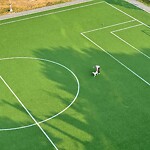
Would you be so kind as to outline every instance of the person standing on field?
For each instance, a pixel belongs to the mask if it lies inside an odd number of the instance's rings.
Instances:
[[[93,67],[97,70],[94,72],[92,72],[92,73],[94,77],[98,75],[99,73],[100,75],[100,67],[101,66],[97,65]]]

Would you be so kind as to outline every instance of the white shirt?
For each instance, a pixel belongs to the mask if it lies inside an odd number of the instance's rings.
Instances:
[[[101,67],[98,65],[94,66],[96,67],[96,71],[99,71],[97,70]]]

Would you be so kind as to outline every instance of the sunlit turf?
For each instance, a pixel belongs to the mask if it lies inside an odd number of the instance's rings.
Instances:
[[[150,83],[150,63],[149,59],[150,53],[150,28],[146,25],[150,25],[149,14],[123,1],[108,1],[108,3],[129,15],[124,14],[106,3],[101,1],[93,1],[40,13],[2,21],[0,23],[6,22],[7,24],[0,25],[0,92],[0,143],[2,150],[40,150],[55,149],[51,142],[45,136],[33,119],[34,117],[39,124],[59,150],[128,150],[148,149],[150,146],[149,142],[150,136],[148,131],[150,130],[150,113],[149,109],[150,105],[150,86],[146,83]],[[101,65],[101,74],[94,78],[91,73],[95,64]],[[126,44],[111,33],[122,28],[123,30],[114,33],[128,43]],[[19,102],[17,98],[21,101],[33,117],[30,116]],[[143,25],[135,26],[143,22]],[[47,13],[52,13],[48,15],[43,15]],[[42,58],[43,60],[33,58]],[[64,110],[69,106],[68,110]],[[123,28],[134,27],[127,29]]]

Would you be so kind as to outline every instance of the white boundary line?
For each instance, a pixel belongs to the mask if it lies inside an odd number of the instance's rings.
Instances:
[[[131,72],[140,79],[148,85],[150,86],[150,83],[144,79],[136,73],[133,71],[128,67],[112,55],[104,49],[89,38],[83,33],[93,32],[101,29],[102,29],[114,26],[116,25],[111,25],[109,26],[97,29],[89,30],[91,31],[82,32],[81,35],[83,36],[92,43],[103,51],[116,61],[124,67]],[[128,22],[132,22],[134,19],[136,21],[140,23],[141,26],[141,24],[146,26],[146,27],[150,28],[149,26],[135,18],[126,13],[114,6],[106,2],[103,3],[107,3],[105,4],[109,5],[117,10],[133,19],[133,20],[132,20]],[[148,56],[145,54],[144,54],[144,55]],[[123,22],[122,24],[124,24]]]
[[[146,26],[149,28],[150,28],[149,26],[135,18],[119,9],[116,7],[104,1],[100,1],[102,2],[98,2],[82,6],[76,7],[70,9],[66,9],[61,11],[58,11],[46,14],[40,15],[39,15],[32,17],[21,19],[13,21],[7,22],[0,24],[0,26],[6,24],[4,25],[17,22],[30,19],[36,18],[44,16],[58,13],[68,11],[75,9],[81,8],[97,4],[102,3],[107,3],[105,4],[109,5],[119,11],[133,19],[134,20],[131,20],[128,22],[137,21]],[[83,34],[83,33],[85,32],[81,33],[87,40],[89,38],[87,37]],[[29,126],[25,126],[25,127],[29,127],[34,125],[27,125]],[[23,128],[24,127],[19,127],[19,129]],[[92,42],[95,46],[96,43],[97,46],[96,42],[95,45],[93,42]],[[110,25],[113,26],[115,25]],[[99,45],[98,47],[100,48]],[[50,117],[49,120],[51,119]],[[38,122],[41,123],[43,122]],[[15,129],[17,128],[12,128]],[[122,24],[121,22],[120,24]]]
[[[39,128],[43,133],[49,141],[54,147],[56,150],[58,150],[58,148],[56,146],[46,133],[36,120],[28,110],[18,97],[10,87],[6,81],[4,80],[2,76],[0,76],[0,78],[4,83],[10,91],[18,101],[28,114]]]
[[[66,8],[68,6],[75,6],[75,5],[87,3],[92,1],[94,0],[72,0],[74,1],[67,2],[56,4],[50,6],[40,7],[42,8],[37,8],[30,10],[23,11],[10,14],[8,14],[0,16],[0,21],[5,20],[6,20],[19,17],[23,17],[29,15],[35,15],[33,14],[39,15],[37,14],[42,12],[43,14],[43,12],[48,13],[48,11],[53,10],[59,9],[62,8]]]
[[[110,6],[122,13],[131,18],[144,25],[149,28],[150,28],[150,26],[137,19],[123,11],[116,7],[106,2],[103,2]]]
[[[55,14],[63,12],[72,10],[80,8],[82,8],[98,4],[103,3],[107,3],[105,4],[109,5],[115,9],[126,15],[134,20],[135,20],[148,27],[149,29],[150,27],[150,26],[149,26],[141,21],[135,18],[128,14],[116,7],[112,5],[105,1],[99,1],[101,2],[96,2],[91,4],[83,5],[84,6],[74,7],[69,9],[65,9],[60,11],[53,12],[41,15],[39,15],[35,16],[22,19],[20,19],[16,20],[3,23],[0,24],[0,26],[3,25],[4,25],[17,22],[25,20],[33,19],[36,18],[49,15],[54,14]],[[67,5],[66,7],[62,7],[64,8],[68,7]],[[90,2],[93,0],[89,1]],[[73,6],[72,4],[71,6]],[[58,9],[57,7],[56,9]],[[29,15],[31,15],[30,13]]]
[[[150,28],[150,26],[149,26],[146,24],[142,22],[128,14],[116,7],[110,4],[105,1],[99,1],[101,2],[96,2],[94,3],[81,6],[68,9],[65,9],[60,11],[52,12],[47,14],[39,15],[27,18],[17,20],[4,23],[1,23],[0,26],[3,25],[16,22],[26,20],[35,18],[44,16],[58,13],[72,10],[85,7],[94,5],[96,4],[105,3],[110,6],[122,13],[133,19],[133,20],[128,21],[121,23],[115,24],[117,25],[126,23],[134,21],[136,21],[140,23],[149,28]],[[148,58],[150,57],[148,56],[144,53],[139,50],[130,44],[126,42],[126,41],[122,39],[118,36],[116,35],[117,34],[111,33],[122,41],[124,42],[133,48],[138,51],[142,54]],[[101,28],[88,31],[83,32],[81,33],[86,33],[102,29],[114,26],[116,25],[111,25],[109,26],[103,27]]]
[[[46,13],[48,14],[39,15],[35,16],[22,19],[20,19],[12,21],[1,23],[0,26],[3,25],[4,25],[8,24],[22,21],[32,19],[41,17],[53,14],[55,14],[68,11],[77,9],[82,8],[89,6],[96,5],[97,4],[104,3],[104,1],[99,1],[101,2],[96,2],[94,3],[81,6],[71,8],[58,11],[54,12]],[[30,15],[32,15],[31,13]]]
[[[83,32],[81,34],[92,32],[99,30],[106,29],[104,28],[109,28],[115,26],[127,23],[135,21],[139,22],[140,24],[133,26],[132,26],[125,28],[113,31],[111,31],[111,35],[112,34],[119,39],[134,49],[139,52],[143,55],[149,59],[150,59],[150,57],[138,49],[136,48],[132,45],[127,42],[120,37],[115,34],[114,32],[115,32],[127,29],[138,26],[143,25],[149,28],[150,28],[150,26],[149,26],[146,24],[142,22],[128,14],[116,7],[104,1],[104,3],[105,3],[110,6],[122,13],[133,19],[133,20],[128,21],[112,25],[108,26],[107,26],[100,28],[95,29]]]
[[[113,8],[126,15],[140,23],[149,28],[150,28],[150,26],[146,24],[141,21],[140,21],[137,19],[128,14],[116,7],[106,2],[105,3]],[[148,58],[150,58],[149,56],[148,56],[144,53],[139,50],[124,40],[122,39],[118,36],[112,32],[113,35],[118,38],[122,41],[125,42],[125,43],[133,48]]]
[[[14,21],[7,22],[5,23],[1,23],[0,26],[6,24],[8,24],[21,21],[35,18],[44,16],[52,14],[54,14],[67,11],[75,9],[84,7],[100,3],[105,3],[109,5],[119,11],[135,20],[148,27],[149,29],[150,27],[150,26],[149,26],[146,24],[133,17],[126,13],[114,6],[104,1],[102,1],[100,2],[91,4],[82,6],[76,7],[69,9],[64,10],[55,12],[42,15],[40,15],[32,17],[22,19]],[[59,149],[56,146],[48,136],[46,133],[39,124],[30,113],[23,104],[20,100],[12,90],[2,77],[0,76],[1,79],[12,93],[16,98],[22,106],[33,120],[35,123],[40,129],[47,138],[55,148],[57,150]],[[105,50],[101,47],[86,36],[82,33],[80,34],[82,35],[96,46],[102,50],[112,58],[127,69],[128,70],[138,77],[139,78],[144,82],[150,86],[150,83],[145,80],[133,71],[130,69],[125,65],[117,59],[112,55]],[[71,103],[69,107],[72,105]]]
[[[131,22],[137,21],[135,20],[130,20],[128,21],[127,21],[115,24],[103,27],[91,30],[89,30],[81,33],[88,33],[100,30],[112,27],[124,24]]]
[[[124,28],[119,29],[115,30],[110,32],[114,32],[112,33],[117,32],[124,30],[136,27],[143,25],[144,24],[139,24],[131,26]]]
[[[107,54],[116,61],[128,70],[140,79],[144,82],[149,86],[150,86],[150,83],[148,82],[136,73],[129,68],[124,64],[112,55],[100,46],[93,41],[85,35],[82,33],[80,34],[82,35],[88,40],[100,49]]]
[[[128,29],[139,26],[143,25],[144,24],[140,24],[132,26],[129,27],[116,30],[109,32],[119,39],[134,49],[149,59],[150,59],[150,57],[135,47],[127,42],[128,41],[123,40],[122,38],[115,34],[115,32],[117,32]]]
[[[117,32],[128,29],[139,26],[144,25],[140,23],[141,24],[133,25],[135,26],[131,26],[124,28],[123,28],[109,32],[119,39],[134,49],[139,52],[143,55],[149,59],[150,59],[150,57],[141,51],[130,44],[124,40],[120,37],[115,34],[114,32]],[[136,21],[137,20],[131,20],[129,21],[123,22],[116,24],[111,25],[99,28],[90,30],[88,31],[83,32],[80,34],[84,34],[88,33],[93,32],[104,29],[117,26],[128,23]]]
[[[44,61],[52,63],[60,66],[64,68],[70,72],[75,78],[77,83],[77,92],[74,98],[70,104],[68,106],[58,113],[49,118],[39,122],[37,123],[39,124],[43,123],[56,117],[64,112],[70,107],[71,107],[76,100],[79,94],[80,88],[80,84],[78,79],[74,72],[70,70],[70,69],[63,65],[54,61],[49,60],[41,58],[27,57],[12,57],[8,58],[0,58],[0,61],[5,60],[21,59],[29,59]],[[0,129],[0,131],[8,131],[22,129],[29,127],[31,127],[37,124],[34,124],[36,123],[24,126],[13,128],[6,128]]]

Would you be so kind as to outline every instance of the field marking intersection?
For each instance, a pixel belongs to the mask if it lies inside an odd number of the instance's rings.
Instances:
[[[120,23],[114,24],[107,26],[95,29],[94,29],[87,31],[81,33],[82,36],[84,37],[100,49],[107,54],[116,61],[132,73],[148,85],[150,86],[150,83],[144,79],[128,67],[119,60],[116,58],[111,54],[99,45],[92,40],[87,36],[84,34],[88,33],[93,32],[104,29],[113,27],[124,24],[135,21],[137,20],[131,20],[129,21],[122,22]],[[149,56],[148,56],[144,53],[139,50],[124,40],[120,38],[120,37],[115,34],[115,32],[116,32],[128,29],[139,26],[144,25],[140,23],[141,24],[133,25],[135,26],[131,26],[124,28],[123,28],[109,32],[118,38],[122,41],[126,43],[126,44],[130,46],[136,50],[149,59],[150,59]]]
[[[120,37],[115,34],[115,32],[117,32],[128,29],[139,26],[143,25],[149,28],[150,28],[150,26],[149,26],[141,21],[140,21],[137,19],[133,17],[125,12],[114,6],[106,2],[103,2],[115,9],[129,17],[133,19],[125,22],[122,22],[120,23],[107,26],[95,29],[89,30],[90,31],[85,31],[81,33],[80,34],[85,38],[92,43],[97,47],[100,49],[116,61],[124,67],[129,71],[132,73],[144,82],[149,86],[150,86],[150,83],[144,79],[128,67],[115,57],[106,50],[92,40],[87,36],[84,34],[88,33],[93,32],[104,29],[117,26],[123,24],[135,21],[139,22],[139,24],[132,26],[131,26],[124,28],[116,30],[109,32],[119,39],[137,51],[149,59],[150,59],[150,57],[136,48],[132,45],[127,42]]]
[[[100,49],[112,58],[124,67],[129,71],[132,73],[144,82],[149,86],[150,86],[150,83],[144,79],[132,70],[128,67],[115,57],[103,48],[92,40],[84,34],[82,33],[81,32],[82,36],[83,36],[97,47]]]
[[[8,60],[21,59],[27,59],[36,60],[43,61],[55,64],[62,67],[71,73],[75,79],[77,84],[77,91],[74,98],[73,99],[69,105],[59,112],[48,118],[38,122],[40,124],[50,120],[58,116],[64,112],[73,105],[73,104],[76,100],[79,94],[80,90],[80,85],[79,80],[75,73],[67,67],[64,65],[60,63],[50,60],[43,58],[30,57],[22,56],[18,56],[16,57],[0,58],[0,61],[4,60]],[[29,127],[36,125],[36,123],[32,124],[19,127],[11,128],[0,129],[0,131],[8,131],[21,129]]]
[[[109,4],[109,3],[105,1],[106,4],[120,12],[131,18],[136,21],[140,23],[139,25],[143,25],[149,28],[150,30],[150,26],[141,21],[130,15],[116,7],[111,4]],[[111,34],[112,34],[119,39],[134,49],[139,52],[143,55],[149,59],[150,59],[150,57],[144,53],[140,51],[140,50],[136,48],[132,45],[127,42],[115,34],[114,32],[118,32],[116,31],[112,31]],[[126,28],[122,29],[123,30]]]
[[[140,23],[149,28],[150,28],[150,26],[141,21],[130,15],[116,7],[111,4],[109,4],[109,3],[105,1],[104,3],[105,3],[115,9],[120,12],[133,19],[134,20],[135,20]]]
[[[136,27],[143,25],[144,24],[136,24],[138,25],[131,26],[124,28],[123,28],[116,30],[110,32],[110,33],[126,44],[134,49],[149,59],[150,59],[150,56],[147,55],[132,45],[128,42],[126,41],[122,38],[116,34],[114,33],[125,30]]]
[[[22,19],[14,20],[16,21],[11,21],[3,23],[0,24],[0,26],[3,25],[9,24],[12,23],[21,21],[31,19],[40,17],[44,16],[58,13],[66,11],[68,11],[79,8],[83,7],[87,7],[87,6],[96,4],[101,3],[107,3],[105,4],[109,5],[114,8],[128,16],[134,20],[127,21],[129,22],[136,21],[137,21],[143,25],[148,26],[146,27],[150,28],[149,26],[135,18],[129,15],[121,10],[110,4],[104,1],[100,1],[102,2],[99,2],[87,5],[76,7],[59,11],[46,14],[40,15],[35,16]],[[56,146],[49,137],[43,129],[39,124],[28,110],[20,100],[10,87],[2,77],[1,75],[0,78],[11,92],[22,106],[26,111],[28,114],[39,128],[50,142],[55,148],[57,150],[59,149]],[[100,46],[93,41],[88,37],[85,34],[85,32],[82,32],[81,35],[83,36],[92,43],[103,51],[116,61],[128,70],[139,78],[148,85],[150,86],[150,83],[145,80],[129,68],[125,65],[112,55]],[[114,26],[116,25],[111,25],[111,27]],[[114,34],[113,30],[112,33]],[[122,24],[124,23],[119,23]],[[107,28],[106,26],[105,28]]]
[[[124,28],[123,28],[111,31],[110,33],[112,34],[120,40],[125,43],[129,46],[131,47],[143,55],[149,59],[150,59],[150,57],[138,49],[132,45],[130,44],[126,41],[114,33],[117,32],[125,30],[136,27],[143,25],[144,24],[139,23],[141,24],[133,25],[135,26],[131,26]],[[125,24],[136,21],[137,20],[130,20],[128,21],[127,21],[119,23],[106,26],[99,28],[94,29],[82,32],[81,35],[88,33],[95,32],[96,31],[105,29],[117,26],[124,24]]]
[[[10,87],[7,82],[6,82],[2,76],[0,76],[0,78],[6,86],[18,101],[27,113],[39,128],[48,140],[53,146],[56,150],[58,150],[58,148],[56,146],[47,134],[44,130],[39,124],[33,116],[25,106],[14,92]]]

